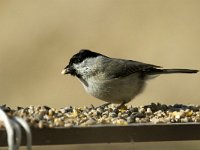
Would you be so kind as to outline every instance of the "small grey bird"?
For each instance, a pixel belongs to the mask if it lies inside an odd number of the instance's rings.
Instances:
[[[163,74],[180,73],[197,73],[199,70],[183,69],[163,69],[159,66],[153,65],[131,60],[120,59],[116,58],[111,58],[107,56],[85,49],[81,50],[71,58],[68,65],[63,69],[62,74],[70,74],[77,77],[81,82],[85,88],[86,92],[95,97],[104,101],[109,102],[106,104],[114,103],[122,105],[129,102],[137,95],[142,92],[145,86],[145,82],[149,79],[151,79],[157,75]]]

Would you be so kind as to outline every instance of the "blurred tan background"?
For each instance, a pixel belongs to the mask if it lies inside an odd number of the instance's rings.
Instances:
[[[1,0],[0,3],[0,103],[14,107],[18,106],[39,105],[46,105],[59,108],[69,105],[78,106],[88,105],[92,104],[97,105],[103,104],[103,102],[87,95],[82,86],[77,79],[70,76],[63,76],[60,72],[67,64],[71,56],[83,48],[87,48],[104,54],[113,57],[132,59],[163,66],[166,68],[189,68],[200,69],[200,0],[91,0],[34,0],[30,1],[22,0],[17,1]],[[136,105],[141,105],[148,104],[152,102],[158,102],[170,104],[177,103],[192,104],[200,104],[200,74],[192,75],[179,74],[177,75],[163,75],[149,82],[144,93],[138,96],[129,104]]]

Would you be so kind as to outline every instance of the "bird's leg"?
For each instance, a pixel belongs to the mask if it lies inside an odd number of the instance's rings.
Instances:
[[[126,107],[125,104],[127,103],[124,101],[114,109],[114,111],[117,115],[123,108],[125,111]]]
[[[106,103],[97,107],[96,108],[96,109],[102,107],[104,108],[105,107],[111,104],[109,101],[108,103]]]
[[[126,103],[124,100],[119,106],[118,105],[116,109],[120,109],[124,107]]]

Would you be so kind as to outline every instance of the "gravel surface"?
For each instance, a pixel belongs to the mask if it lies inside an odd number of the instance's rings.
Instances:
[[[80,108],[71,106],[59,109],[51,108],[47,106],[31,106],[23,108],[24,107],[17,107],[17,109],[12,109],[3,104],[0,108],[4,110],[9,117],[18,116],[24,118],[28,122],[31,127],[42,128],[65,127],[82,126],[99,125],[103,124],[122,125],[126,125],[134,123],[151,123],[155,124],[162,123],[179,123],[196,122],[200,122],[200,105],[186,105],[180,104],[168,105],[157,103],[152,103],[149,105],[135,107],[131,106],[123,106],[118,109],[117,106],[119,105],[112,105],[107,106],[101,107],[102,106],[95,108],[92,104],[91,107],[86,107]],[[3,127],[3,124],[0,117],[0,128]]]

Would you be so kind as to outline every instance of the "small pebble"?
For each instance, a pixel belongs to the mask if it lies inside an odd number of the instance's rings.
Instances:
[[[113,117],[114,118],[118,116],[115,112],[111,112],[110,114],[109,112],[109,117]]]
[[[186,117],[182,118],[181,119],[182,124],[183,123],[187,123],[188,122],[188,118]]]
[[[134,122],[134,119],[133,118],[129,116],[128,118],[127,116],[127,123],[129,124]]]
[[[148,114],[152,114],[152,112],[151,108],[147,108],[146,113]]]
[[[38,124],[39,129],[40,128],[44,128],[44,123],[41,119]]]
[[[146,112],[145,111],[144,107],[140,107],[142,108],[139,108],[138,112],[139,110],[139,114],[140,113]]]
[[[69,128],[73,126],[74,125],[70,123],[66,123],[65,122],[64,127]]]
[[[95,125],[96,124],[96,120],[92,118],[91,118],[85,122],[84,121],[84,125],[88,126],[89,125]]]

